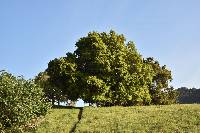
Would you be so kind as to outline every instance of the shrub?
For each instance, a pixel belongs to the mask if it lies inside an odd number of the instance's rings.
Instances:
[[[34,84],[33,80],[26,80],[22,77],[16,77],[11,74],[1,70],[0,75],[0,130],[8,132],[20,132],[21,129],[22,131],[22,127],[33,119],[46,114],[48,109],[50,108],[50,104],[46,102],[45,98],[43,96],[44,94],[42,88],[40,88],[35,84]]]

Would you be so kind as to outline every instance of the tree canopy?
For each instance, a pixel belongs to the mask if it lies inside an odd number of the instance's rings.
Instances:
[[[67,53],[65,57],[57,58],[49,62],[48,67],[46,71],[49,78],[48,80],[51,85],[56,87],[59,92],[71,100],[76,100],[80,98],[89,103],[95,103],[102,106],[106,106],[121,105],[125,106],[136,105],[163,104],[167,104],[175,102],[173,99],[176,97],[174,89],[167,84],[172,80],[171,72],[164,66],[161,67],[157,61],[155,61],[151,58],[144,59],[138,52],[135,45],[132,41],[127,42],[124,35],[120,35],[113,31],[108,32],[110,33],[102,32],[103,33],[95,32],[89,32],[87,36],[79,39],[75,44],[76,50],[72,53]]]

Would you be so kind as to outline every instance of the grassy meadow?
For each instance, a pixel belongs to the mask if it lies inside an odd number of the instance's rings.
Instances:
[[[200,132],[200,105],[196,104],[184,104],[176,105],[171,105],[149,106],[144,106],[122,107],[119,106],[115,107],[101,107],[97,108],[91,107],[87,107],[83,108],[82,114],[80,115],[80,108],[74,109],[52,109],[51,111],[40,125],[34,132],[37,133],[66,133],[70,132],[83,133],[89,132],[106,133],[114,132],[112,133],[147,133],[170,133],[174,132],[181,133],[185,132],[196,133]]]
[[[45,118],[36,129],[28,132],[26,133],[67,133],[71,131],[78,120],[79,109],[52,109],[47,115]]]
[[[153,133],[158,132],[162,133],[183,132],[192,132],[196,133],[200,131],[200,105],[195,104],[191,105],[174,105],[152,106],[146,106],[124,107],[114,107],[92,108],[85,108],[83,112],[82,118],[78,125],[77,124],[76,132],[113,132],[136,132],[140,133],[145,132],[151,132]]]

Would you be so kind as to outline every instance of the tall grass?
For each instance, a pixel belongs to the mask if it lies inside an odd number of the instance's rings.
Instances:
[[[47,115],[43,121],[41,122],[40,126],[37,127],[36,130],[29,131],[29,133],[67,133],[71,130],[78,120],[79,109],[52,109],[50,113],[48,114]]]
[[[180,105],[146,106],[124,107],[111,107],[93,108],[87,107],[89,108],[84,108],[82,118],[76,128],[75,132],[98,132],[102,133],[117,132],[134,132],[139,133],[148,132],[153,133],[158,132],[162,133],[183,132],[189,132],[198,133],[200,130],[200,105],[195,104],[191,105]]]

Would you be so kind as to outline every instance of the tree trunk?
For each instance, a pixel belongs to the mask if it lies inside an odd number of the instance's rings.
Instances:
[[[58,106],[60,106],[60,100],[58,100]]]
[[[54,106],[55,100],[53,97],[52,102],[52,106]]]

